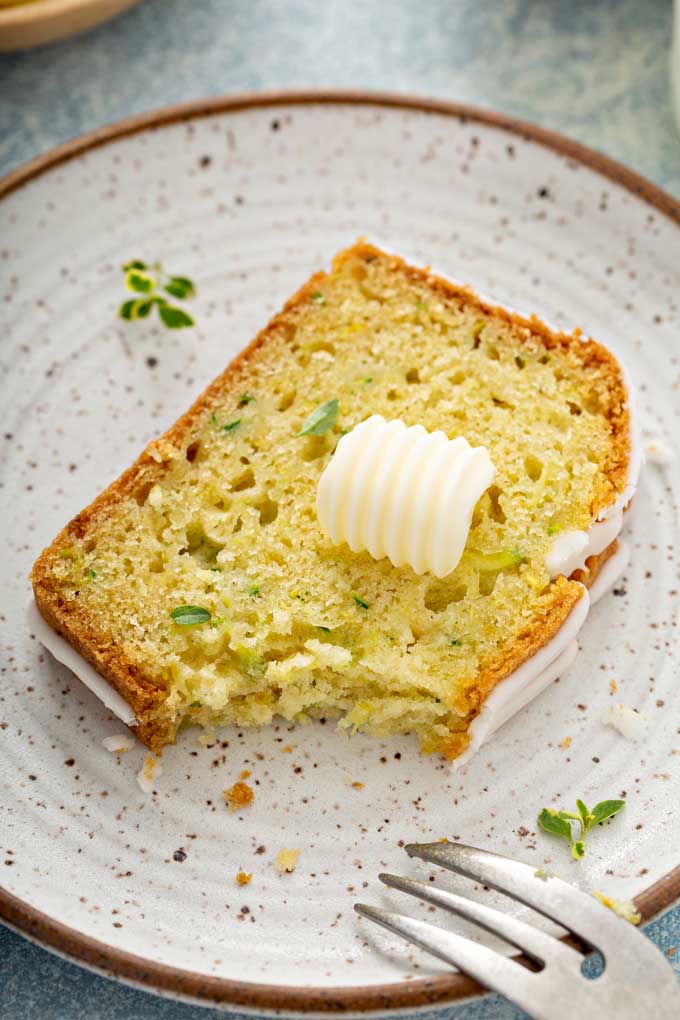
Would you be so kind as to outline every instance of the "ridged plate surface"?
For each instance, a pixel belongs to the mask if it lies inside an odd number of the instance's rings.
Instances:
[[[449,837],[501,851],[623,899],[647,889],[678,865],[680,788],[678,718],[678,465],[648,465],[626,531],[635,556],[619,586],[594,609],[582,634],[582,651],[569,672],[510,723],[460,772],[417,754],[415,741],[344,737],[331,724],[221,733],[218,744],[203,748],[192,731],[166,752],[153,795],[144,795],[134,778],[145,754],[139,746],[117,760],[101,742],[125,728],[30,636],[23,619],[31,562],[61,526],[129,463],[148,440],[169,425],[307,276],[362,233],[371,236],[500,300],[565,327],[581,326],[624,358],[638,387],[643,429],[677,446],[680,378],[678,358],[679,230],[663,213],[587,165],[499,126],[435,112],[348,102],[293,103],[228,110],[111,140],[34,177],[0,203],[2,486],[3,555],[0,567],[1,726],[0,876],[8,892],[87,937],[177,969],[243,982],[349,988],[414,981],[445,969],[353,916],[354,899],[409,905],[378,887],[379,870],[429,873],[405,857],[400,843]],[[196,329],[171,334],[149,320],[129,326],[115,317],[124,294],[120,264],[137,256],[197,280]],[[616,821],[592,835],[584,862],[571,863],[566,847],[535,831],[539,808],[626,795],[627,809]],[[617,701],[640,711],[648,724],[637,744],[603,724],[603,714]],[[252,771],[255,804],[235,815],[226,810],[221,793],[246,769]],[[281,877],[273,860],[282,847],[301,849],[296,873]],[[241,868],[254,877],[244,889],[234,883]]]

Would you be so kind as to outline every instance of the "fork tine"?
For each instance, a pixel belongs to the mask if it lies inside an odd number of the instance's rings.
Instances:
[[[364,904],[356,903],[353,908],[358,914],[399,935],[445,962],[453,965],[485,986],[502,994],[527,1009],[531,1009],[531,1003],[536,989],[533,983],[538,975],[494,951],[471,941],[464,937],[421,921]]]
[[[560,962],[577,973],[584,957],[572,948],[528,924],[492,908],[427,883],[383,873],[379,875],[380,880],[387,886],[417,897],[471,921],[485,930],[502,938],[507,942],[526,953],[532,959],[543,964]]]
[[[588,945],[604,951],[615,948],[622,935],[621,920],[591,896],[556,877],[540,878],[533,867],[492,852],[456,843],[409,844],[404,848],[409,855],[437,865],[494,888],[523,903],[563,926]]]

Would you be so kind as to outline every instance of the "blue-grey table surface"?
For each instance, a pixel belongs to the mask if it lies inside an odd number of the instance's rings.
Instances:
[[[416,0],[164,0],[143,0],[140,6],[85,36],[22,54],[0,56],[0,173],[6,172],[68,138],[136,112],[202,96],[258,89],[329,86],[389,90],[451,98],[508,112],[560,131],[621,160],[680,198],[680,138],[673,124],[669,83],[672,12],[670,0]],[[4,1020],[193,1020],[207,1015],[202,1008],[165,1000],[109,981],[61,960],[0,927],[0,1012]],[[435,1014],[438,1020],[520,1020],[525,1014],[494,995]],[[647,927],[646,932],[680,971],[680,906]]]

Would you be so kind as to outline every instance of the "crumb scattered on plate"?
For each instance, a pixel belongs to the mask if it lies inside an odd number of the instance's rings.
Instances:
[[[154,782],[162,773],[162,764],[159,758],[154,757],[152,754],[147,754],[143,765],[137,776],[137,780],[141,788],[146,794],[152,791]]]
[[[223,791],[225,802],[231,811],[236,811],[252,804],[254,797],[254,791],[246,782],[238,781],[231,787]]]
[[[252,877],[252,873],[247,873],[243,871],[239,871],[236,876],[236,881],[237,885],[242,886],[248,885],[251,881]]]
[[[287,873],[291,873],[295,869],[299,855],[301,851],[298,849],[291,849],[283,848],[278,854],[276,858],[276,865],[278,869],[282,874]]]
[[[648,439],[645,444],[645,453],[647,461],[658,466],[665,466],[671,464],[675,458],[674,450],[660,437],[653,436]]]
[[[619,900],[604,894],[596,890],[592,895],[607,908],[611,909],[614,913],[623,918],[630,923],[637,926],[641,920],[641,916],[632,900]]]
[[[603,716],[603,723],[611,726],[623,735],[626,739],[637,741],[642,737],[646,724],[646,717],[635,710],[620,703],[611,707]]]
[[[129,734],[114,734],[103,739],[102,743],[105,749],[110,752],[119,754],[123,754],[134,747],[135,741]]]

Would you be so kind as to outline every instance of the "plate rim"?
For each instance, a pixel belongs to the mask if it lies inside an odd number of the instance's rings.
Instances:
[[[96,939],[58,921],[0,885],[0,921],[42,947],[98,973],[139,988],[206,1005],[243,1007],[248,1010],[281,1014],[334,1014],[383,1013],[439,1006],[486,993],[488,989],[461,973],[378,985],[325,987],[282,985],[248,982],[204,974],[144,958]],[[249,92],[198,99],[143,112],[103,126],[64,142],[13,170],[0,179],[0,201],[39,176],[83,154],[125,137],[177,123],[249,109],[318,105],[350,105],[396,109],[441,115],[494,127],[539,144],[584,165],[636,195],[680,228],[680,201],[642,175],[598,151],[547,128],[516,117],[466,103],[383,91],[336,89],[297,89]],[[680,864],[633,899],[644,923],[673,906],[680,897]]]

